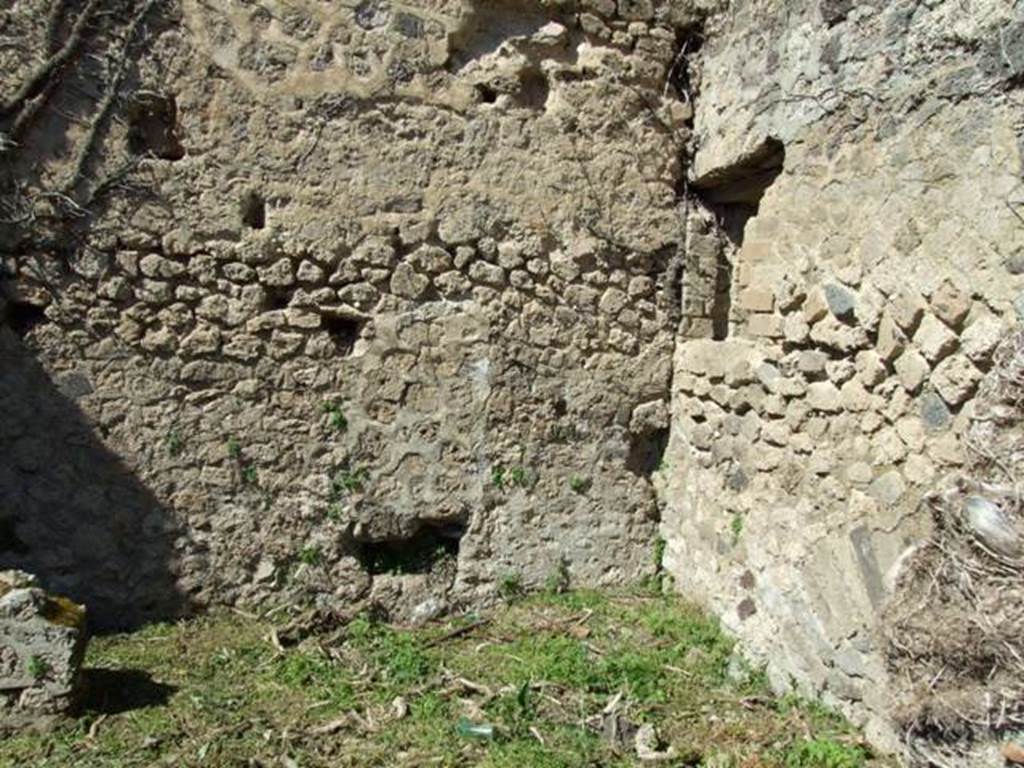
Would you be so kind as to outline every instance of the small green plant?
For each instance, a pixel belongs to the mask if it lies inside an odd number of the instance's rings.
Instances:
[[[348,420],[339,403],[332,401],[328,401],[323,404],[323,410],[329,417],[329,424],[332,429],[338,432],[344,432],[348,427]]]
[[[242,446],[239,440],[233,437],[230,437],[227,442],[227,452],[229,457],[234,460],[239,460],[242,456]]]
[[[580,433],[574,424],[555,424],[551,429],[550,433],[552,442],[566,444],[578,441],[581,437]]]
[[[512,600],[522,596],[525,592],[521,576],[518,572],[507,572],[499,579],[498,589],[499,595],[506,600]]]
[[[344,516],[344,506],[338,502],[332,502],[328,507],[326,514],[327,519],[336,522],[343,520]]]
[[[184,441],[180,433],[176,430],[172,430],[168,435],[166,441],[166,445],[168,453],[172,458],[178,457],[184,451]]]
[[[510,480],[512,485],[524,488],[528,487],[530,483],[530,476],[526,469],[520,466],[516,466],[510,472]]]
[[[561,594],[565,593],[569,590],[571,582],[569,567],[569,561],[565,556],[561,556],[553,571],[549,574],[545,580],[545,591],[551,594]]]
[[[591,479],[577,475],[572,475],[569,480],[569,487],[574,493],[581,494],[585,494],[590,488],[592,484]]]
[[[531,693],[531,684],[528,680],[516,687],[503,694],[488,706],[488,710],[501,724],[505,733],[514,738],[530,738],[529,728],[533,723],[537,714],[537,709]]]
[[[666,540],[659,535],[656,539],[654,544],[653,559],[655,567],[661,570],[664,565],[664,558],[667,546]]]
[[[32,678],[37,681],[45,677],[51,670],[50,664],[44,659],[38,656],[33,655],[28,659],[27,666],[27,671]]]
[[[241,468],[241,477],[244,484],[249,485],[256,485],[258,481],[258,471],[255,465],[251,464],[248,464]]]
[[[370,618],[364,614],[355,618],[347,627],[347,640],[358,650],[365,654],[381,672],[382,684],[380,692],[386,696],[391,695],[404,687],[420,682],[434,670],[434,664],[421,638],[412,633],[396,630]]]
[[[735,546],[738,544],[742,534],[744,526],[744,518],[742,514],[738,512],[733,514],[730,524],[730,528],[732,539],[732,545]]]
[[[516,487],[525,489],[529,489],[533,484],[533,477],[527,469],[521,466],[507,468],[501,465],[494,465],[491,469],[491,484],[499,490],[504,490]]]
[[[345,496],[362,491],[369,478],[369,472],[364,468],[344,468],[337,471],[331,480],[331,502],[337,502]]]
[[[811,740],[805,739],[794,744],[787,749],[784,755],[784,765],[788,768],[863,768],[869,755],[863,747],[847,745],[830,738],[818,738]]]
[[[320,654],[299,650],[290,652],[278,661],[273,668],[274,675],[277,681],[291,689],[312,691],[328,710],[337,710],[352,707],[356,700],[355,691],[352,684],[350,671]]]
[[[317,567],[322,563],[323,557],[321,547],[314,545],[304,547],[299,553],[298,560],[302,563],[311,567]]]
[[[655,571],[653,575],[643,577],[641,584],[642,587],[656,593],[662,592],[665,587],[665,580],[669,577],[664,568],[664,558],[667,544],[664,538],[658,536],[655,540],[653,550],[653,554],[652,558]]]

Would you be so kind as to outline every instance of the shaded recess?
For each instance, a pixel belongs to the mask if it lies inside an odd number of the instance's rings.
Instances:
[[[241,215],[243,224],[250,228],[260,230],[265,228],[266,224],[266,202],[257,192],[249,191],[243,198],[241,202]]]
[[[174,96],[140,91],[127,106],[128,130],[128,147],[131,154],[149,156],[174,161],[184,157],[185,152],[178,136],[177,104]]]
[[[728,338],[730,325],[729,321],[732,305],[731,287],[732,283],[732,264],[723,252],[718,255],[715,276],[714,295],[710,315],[712,326],[712,340],[724,340]]]
[[[728,165],[714,170],[694,180],[691,187],[704,204],[715,213],[723,233],[736,250],[742,245],[748,220],[757,215],[763,195],[784,169],[785,149],[781,141],[769,136],[750,151]],[[710,312],[713,340],[728,339],[732,306],[733,265],[726,250],[719,254],[715,270],[713,303]]]
[[[23,337],[38,325],[46,321],[44,307],[24,302],[12,302],[8,305],[6,318],[0,318],[0,322],[5,322],[10,329],[19,337]]]
[[[459,523],[424,524],[411,536],[401,539],[359,543],[356,555],[363,567],[372,575],[389,574],[422,574],[433,573],[447,564],[454,564],[458,557],[461,539],[465,532],[465,527]]]
[[[353,352],[356,343],[359,339],[365,322],[361,319],[339,315],[323,314],[321,320],[322,326],[334,343],[337,350],[340,354],[348,355]]]
[[[641,477],[649,477],[660,467],[669,439],[669,429],[655,429],[632,435],[630,443],[629,453],[626,459],[626,468],[635,475]]]
[[[119,669],[89,668],[82,671],[83,679],[82,683],[83,693],[75,707],[75,713],[79,715],[99,714],[104,715],[113,715],[155,707],[164,706],[178,689],[174,686],[155,681],[148,672],[132,669]]]
[[[768,136],[754,148],[729,165],[715,169],[694,180],[690,186],[704,202],[711,206],[736,206],[752,209],[750,215],[755,215],[763,194],[783,170],[785,157],[784,145],[778,139]]]
[[[0,570],[14,568],[35,574],[47,590],[64,595],[86,605],[91,629],[128,629],[150,621],[171,619],[189,612],[190,599],[178,589],[176,541],[183,533],[173,515],[117,455],[98,439],[94,426],[73,399],[92,390],[85,376],[73,374],[54,381],[22,339],[0,324],[0,441],[4,455],[0,465]]]

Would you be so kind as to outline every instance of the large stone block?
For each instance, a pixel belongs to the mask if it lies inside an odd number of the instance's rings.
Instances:
[[[0,731],[44,725],[72,707],[79,685],[81,664],[86,644],[85,608],[65,598],[50,595],[40,588],[33,577],[17,571],[0,572]]]

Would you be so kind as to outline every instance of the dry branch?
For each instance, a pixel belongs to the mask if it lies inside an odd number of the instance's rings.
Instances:
[[[90,0],[77,18],[66,40],[59,50],[38,66],[10,99],[0,103],[0,119],[7,118],[21,110],[26,101],[34,97],[46,88],[52,76],[73,58],[81,42],[85,29],[102,0]],[[49,27],[48,34],[53,34],[56,27]],[[55,23],[51,12],[50,23]],[[58,2],[57,6],[63,7],[63,2]]]
[[[913,756],[920,763],[963,765],[978,740],[998,738],[1024,727],[1024,501],[1020,491],[1024,462],[1024,331],[1017,331],[1001,345],[976,401],[965,443],[970,459],[963,474],[946,481],[945,488],[922,501],[931,513],[935,532],[906,560],[884,618],[886,654],[898,694],[894,713]]]

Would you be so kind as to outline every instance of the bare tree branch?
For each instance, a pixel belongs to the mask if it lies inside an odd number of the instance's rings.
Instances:
[[[102,0],[90,0],[76,19],[67,39],[59,50],[36,68],[13,96],[0,104],[0,118],[6,118],[20,110],[23,104],[46,88],[52,74],[66,64],[74,56],[81,41],[85,29]],[[63,2],[58,2],[59,6],[63,7]],[[51,13],[51,23],[54,18]]]

